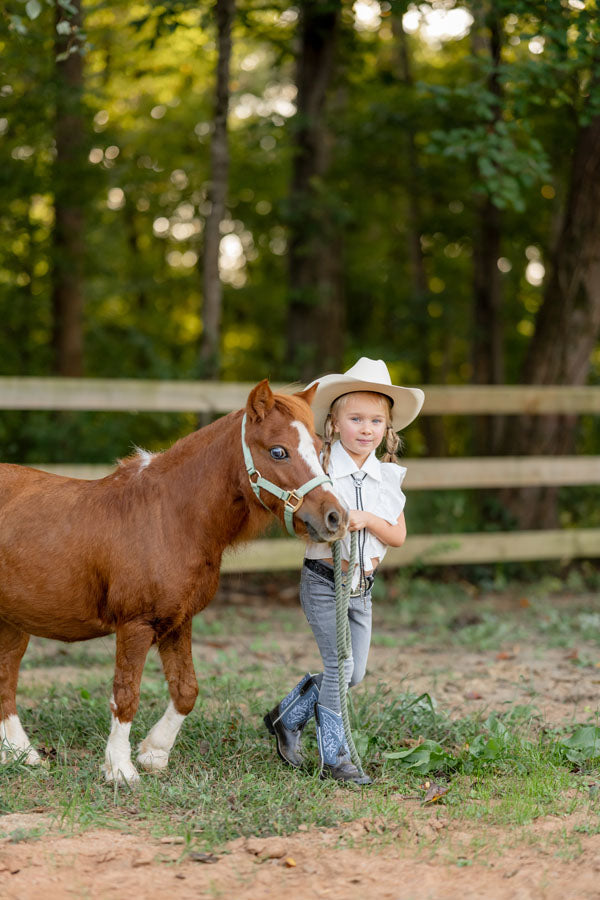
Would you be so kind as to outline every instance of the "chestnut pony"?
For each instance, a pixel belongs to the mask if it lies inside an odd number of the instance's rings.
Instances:
[[[245,410],[234,412],[176,442],[170,449],[154,455],[143,451],[121,462],[115,472],[97,481],[77,480],[15,465],[0,465],[0,759],[16,754],[32,765],[42,761],[21,726],[15,702],[19,666],[31,634],[70,643],[116,633],[116,662],[111,703],[112,725],[102,768],[107,781],[135,782],[140,778],[131,760],[129,733],[138,706],[140,682],[149,646],[157,644],[170,694],[169,707],[138,747],[137,762],[148,771],[164,770],[181,725],[194,706],[198,690],[191,654],[192,617],[208,604],[217,588],[223,549],[258,533],[267,525],[270,513],[284,521],[284,501],[261,488],[257,497],[244,463],[241,434],[245,412],[245,441],[260,476],[288,492],[314,481],[319,483],[304,496],[300,506],[294,496],[294,517],[288,521],[298,535],[331,542],[345,534],[348,514],[332,492],[320,466],[310,402],[315,388],[292,395],[274,394],[265,379],[250,392]]]

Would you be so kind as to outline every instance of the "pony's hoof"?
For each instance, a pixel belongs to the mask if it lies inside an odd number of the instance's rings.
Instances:
[[[0,754],[0,763],[5,764],[15,760],[19,760],[29,766],[37,766],[42,765],[47,767],[48,763],[39,754],[32,746],[26,748],[12,747],[7,750],[3,750]]]
[[[137,762],[148,772],[156,772],[163,771],[167,768],[169,760],[169,755],[165,750],[154,748],[145,748],[141,745],[137,758]]]
[[[49,768],[49,763],[47,759],[42,758],[38,752],[32,747],[28,748],[27,755],[25,759],[26,764],[30,766],[41,766],[45,768]]]
[[[117,767],[113,767],[110,763],[106,762],[100,767],[107,783],[111,783],[124,784],[131,787],[140,783],[140,775],[131,763],[121,764]]]

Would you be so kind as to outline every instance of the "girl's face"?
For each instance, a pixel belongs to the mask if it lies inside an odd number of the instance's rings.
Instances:
[[[339,407],[333,416],[333,423],[335,431],[339,433],[343,447],[360,468],[373,450],[379,446],[385,434],[388,422],[386,410],[387,402],[384,398],[366,392],[354,392],[343,397]]]

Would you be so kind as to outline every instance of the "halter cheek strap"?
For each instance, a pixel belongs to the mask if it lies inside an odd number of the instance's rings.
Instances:
[[[264,507],[269,509],[263,501],[260,495],[260,490],[264,489],[284,502],[284,519],[287,530],[291,536],[295,536],[293,517],[303,503],[304,496],[313,489],[324,483],[332,484],[331,479],[324,473],[313,478],[297,489],[290,491],[283,489],[261,476],[260,472],[256,469],[250,450],[245,438],[246,414],[244,414],[242,421],[241,438],[243,453],[250,484],[255,495]]]

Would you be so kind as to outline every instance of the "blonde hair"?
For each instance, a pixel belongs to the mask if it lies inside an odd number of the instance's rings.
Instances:
[[[392,401],[387,395],[376,392],[361,392],[380,399],[385,410],[387,426],[382,446],[385,440],[385,450],[381,458],[381,462],[398,462],[397,453],[402,447],[401,439],[392,426],[391,417]],[[322,464],[324,471],[328,473],[332,444],[335,436],[334,421],[338,416],[351,394],[356,392],[348,392],[335,399],[331,405],[325,421],[323,437],[323,459]]]

